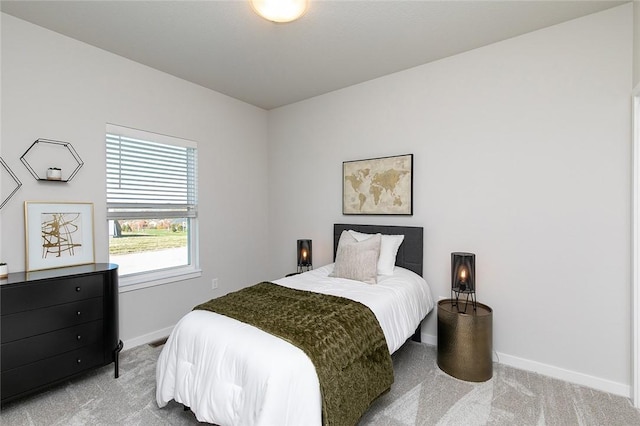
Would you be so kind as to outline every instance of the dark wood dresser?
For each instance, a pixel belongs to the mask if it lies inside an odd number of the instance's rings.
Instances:
[[[118,332],[118,265],[102,263],[47,270],[43,271],[10,273],[8,278],[0,280],[0,333],[1,404],[38,391],[95,368],[115,363],[115,378],[118,377],[118,358],[122,345]]]

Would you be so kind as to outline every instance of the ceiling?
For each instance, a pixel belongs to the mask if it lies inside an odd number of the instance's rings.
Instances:
[[[103,1],[96,0],[66,1],[13,1],[1,0],[0,10],[11,15],[265,109],[275,108],[403,70],[622,4],[628,1],[605,0],[535,1],[508,0],[504,1],[364,0],[312,0],[306,14],[300,20],[287,24],[270,23],[254,14],[247,0]]]

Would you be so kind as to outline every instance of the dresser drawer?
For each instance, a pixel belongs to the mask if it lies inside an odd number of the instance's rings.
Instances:
[[[103,361],[101,344],[89,346],[16,368],[1,373],[1,391],[3,399],[7,399],[20,394],[64,379],[75,374],[91,368],[102,365]]]
[[[100,320],[60,330],[10,342],[1,345],[0,354],[0,366],[3,372],[14,368],[73,350],[100,342],[103,338],[103,322]]]
[[[92,275],[81,277],[68,277],[57,279],[44,283],[27,283],[7,288],[2,288],[2,295],[0,302],[2,316],[6,315],[29,310],[102,296],[104,289],[104,281],[102,275]]]
[[[1,333],[0,337],[3,344],[17,340],[97,320],[102,319],[103,315],[103,298],[100,297],[81,301],[54,306],[34,311],[27,311],[9,315],[3,315],[0,324]]]

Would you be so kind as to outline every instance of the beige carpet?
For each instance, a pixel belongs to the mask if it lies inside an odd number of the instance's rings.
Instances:
[[[412,425],[556,425],[560,426],[579,425],[640,425],[640,411],[634,408],[628,399],[496,364],[493,379],[483,383],[469,383],[452,378],[437,368],[435,347],[409,342],[394,355],[395,382],[390,392],[378,399],[360,421],[359,426],[370,425],[405,426]],[[155,348],[145,345],[121,353],[121,374],[119,379],[113,379],[113,367],[106,367],[40,394],[7,405],[0,414],[1,425],[192,425],[198,423],[191,412],[184,412],[180,404],[172,403],[160,410],[155,403],[155,366],[161,347]]]

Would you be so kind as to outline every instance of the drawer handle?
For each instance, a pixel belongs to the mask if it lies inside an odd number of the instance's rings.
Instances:
[[[81,311],[77,311],[76,315],[77,313],[77,316],[79,316],[81,315]]]
[[[77,359],[77,364],[80,364],[81,363],[81,359]]]
[[[77,339],[78,341],[81,340],[82,336],[81,335],[77,335]]]
[[[80,292],[81,288],[82,287],[77,286],[79,287],[76,287],[75,291],[78,292]]]

